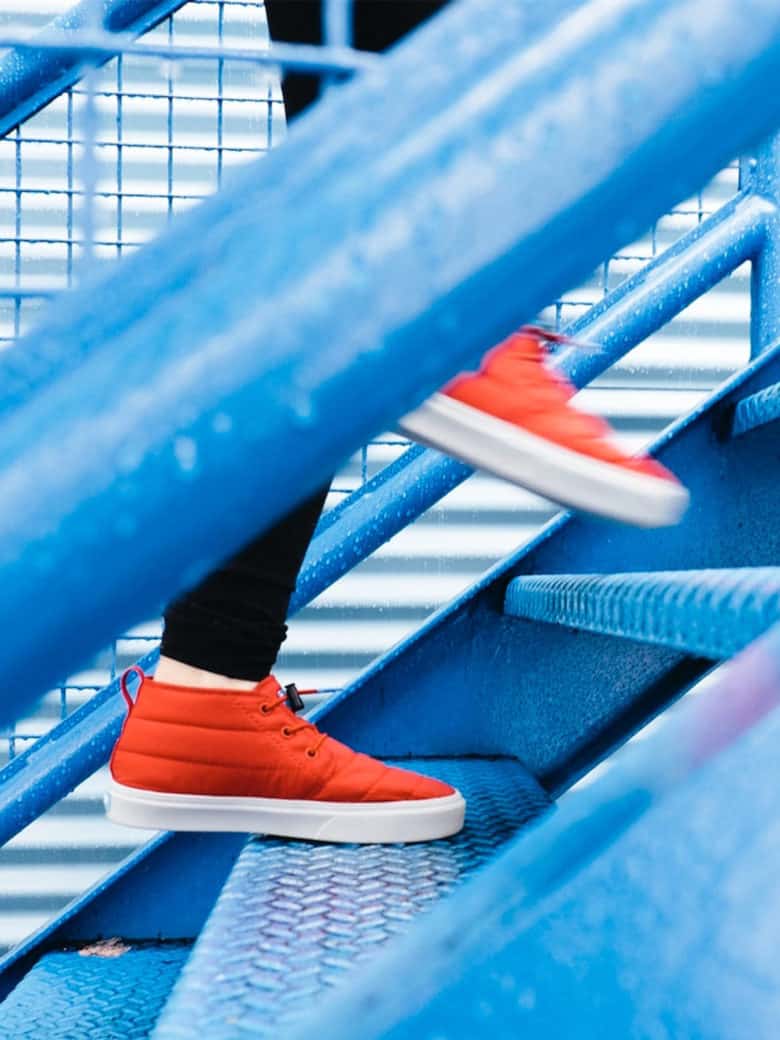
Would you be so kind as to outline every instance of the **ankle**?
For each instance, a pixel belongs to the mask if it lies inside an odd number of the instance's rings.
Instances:
[[[194,688],[214,688],[242,690],[252,690],[265,676],[261,677],[256,680],[238,679],[194,667],[161,655],[154,676],[155,681],[170,685]]]

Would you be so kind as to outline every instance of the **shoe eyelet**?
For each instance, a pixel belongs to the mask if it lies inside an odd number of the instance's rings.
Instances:
[[[291,729],[287,726],[283,726],[281,730],[282,737],[288,738],[292,737],[293,733]]]
[[[308,758],[313,759],[317,758],[318,752],[316,749],[308,748],[305,752]]]
[[[271,710],[270,706],[266,704],[262,704],[260,708],[260,710],[263,715],[267,715],[270,714]]]

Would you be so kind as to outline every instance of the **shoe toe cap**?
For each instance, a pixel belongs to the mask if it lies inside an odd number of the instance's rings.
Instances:
[[[457,793],[455,788],[439,780],[400,768],[386,767],[381,778],[372,787],[370,793],[371,800],[380,801],[397,801],[424,800],[449,797]]]

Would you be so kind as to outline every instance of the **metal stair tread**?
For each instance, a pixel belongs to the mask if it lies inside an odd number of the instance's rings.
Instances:
[[[577,629],[670,647],[718,660],[738,652],[780,618],[780,567],[758,567],[599,574],[532,575],[515,578],[508,585],[503,609],[509,616],[567,626]]]
[[[780,383],[775,383],[742,399],[736,405],[732,422],[732,436],[738,436],[780,419]]]
[[[517,830],[550,806],[549,798],[530,773],[515,759],[415,760],[399,763],[418,771],[432,774],[459,787],[468,801],[466,828],[453,839],[415,845],[374,846],[334,845],[265,839],[250,840],[240,856],[154,1034],[165,1040],[196,1035],[217,1036],[229,1022],[241,1021],[253,1037],[270,1036],[280,1024],[295,1020],[305,1002],[337,984],[349,970],[408,927],[412,920],[478,871]]]
[[[130,946],[108,942],[71,950],[54,951],[44,955],[0,1006],[0,1034],[6,1040],[119,1040],[146,1040],[191,948],[189,943],[147,943]]]

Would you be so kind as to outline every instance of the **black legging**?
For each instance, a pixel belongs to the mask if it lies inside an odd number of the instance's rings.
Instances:
[[[166,610],[162,650],[163,655],[201,669],[240,679],[259,680],[270,673],[286,633],[287,610],[300,567],[320,515],[328,489],[324,487]],[[356,48],[375,51],[384,50],[443,6],[448,0],[355,0],[353,34]],[[321,0],[265,0],[272,39],[315,44],[322,42]],[[288,121],[296,117],[317,97],[320,82],[316,77],[292,72],[283,79],[283,91]]]

